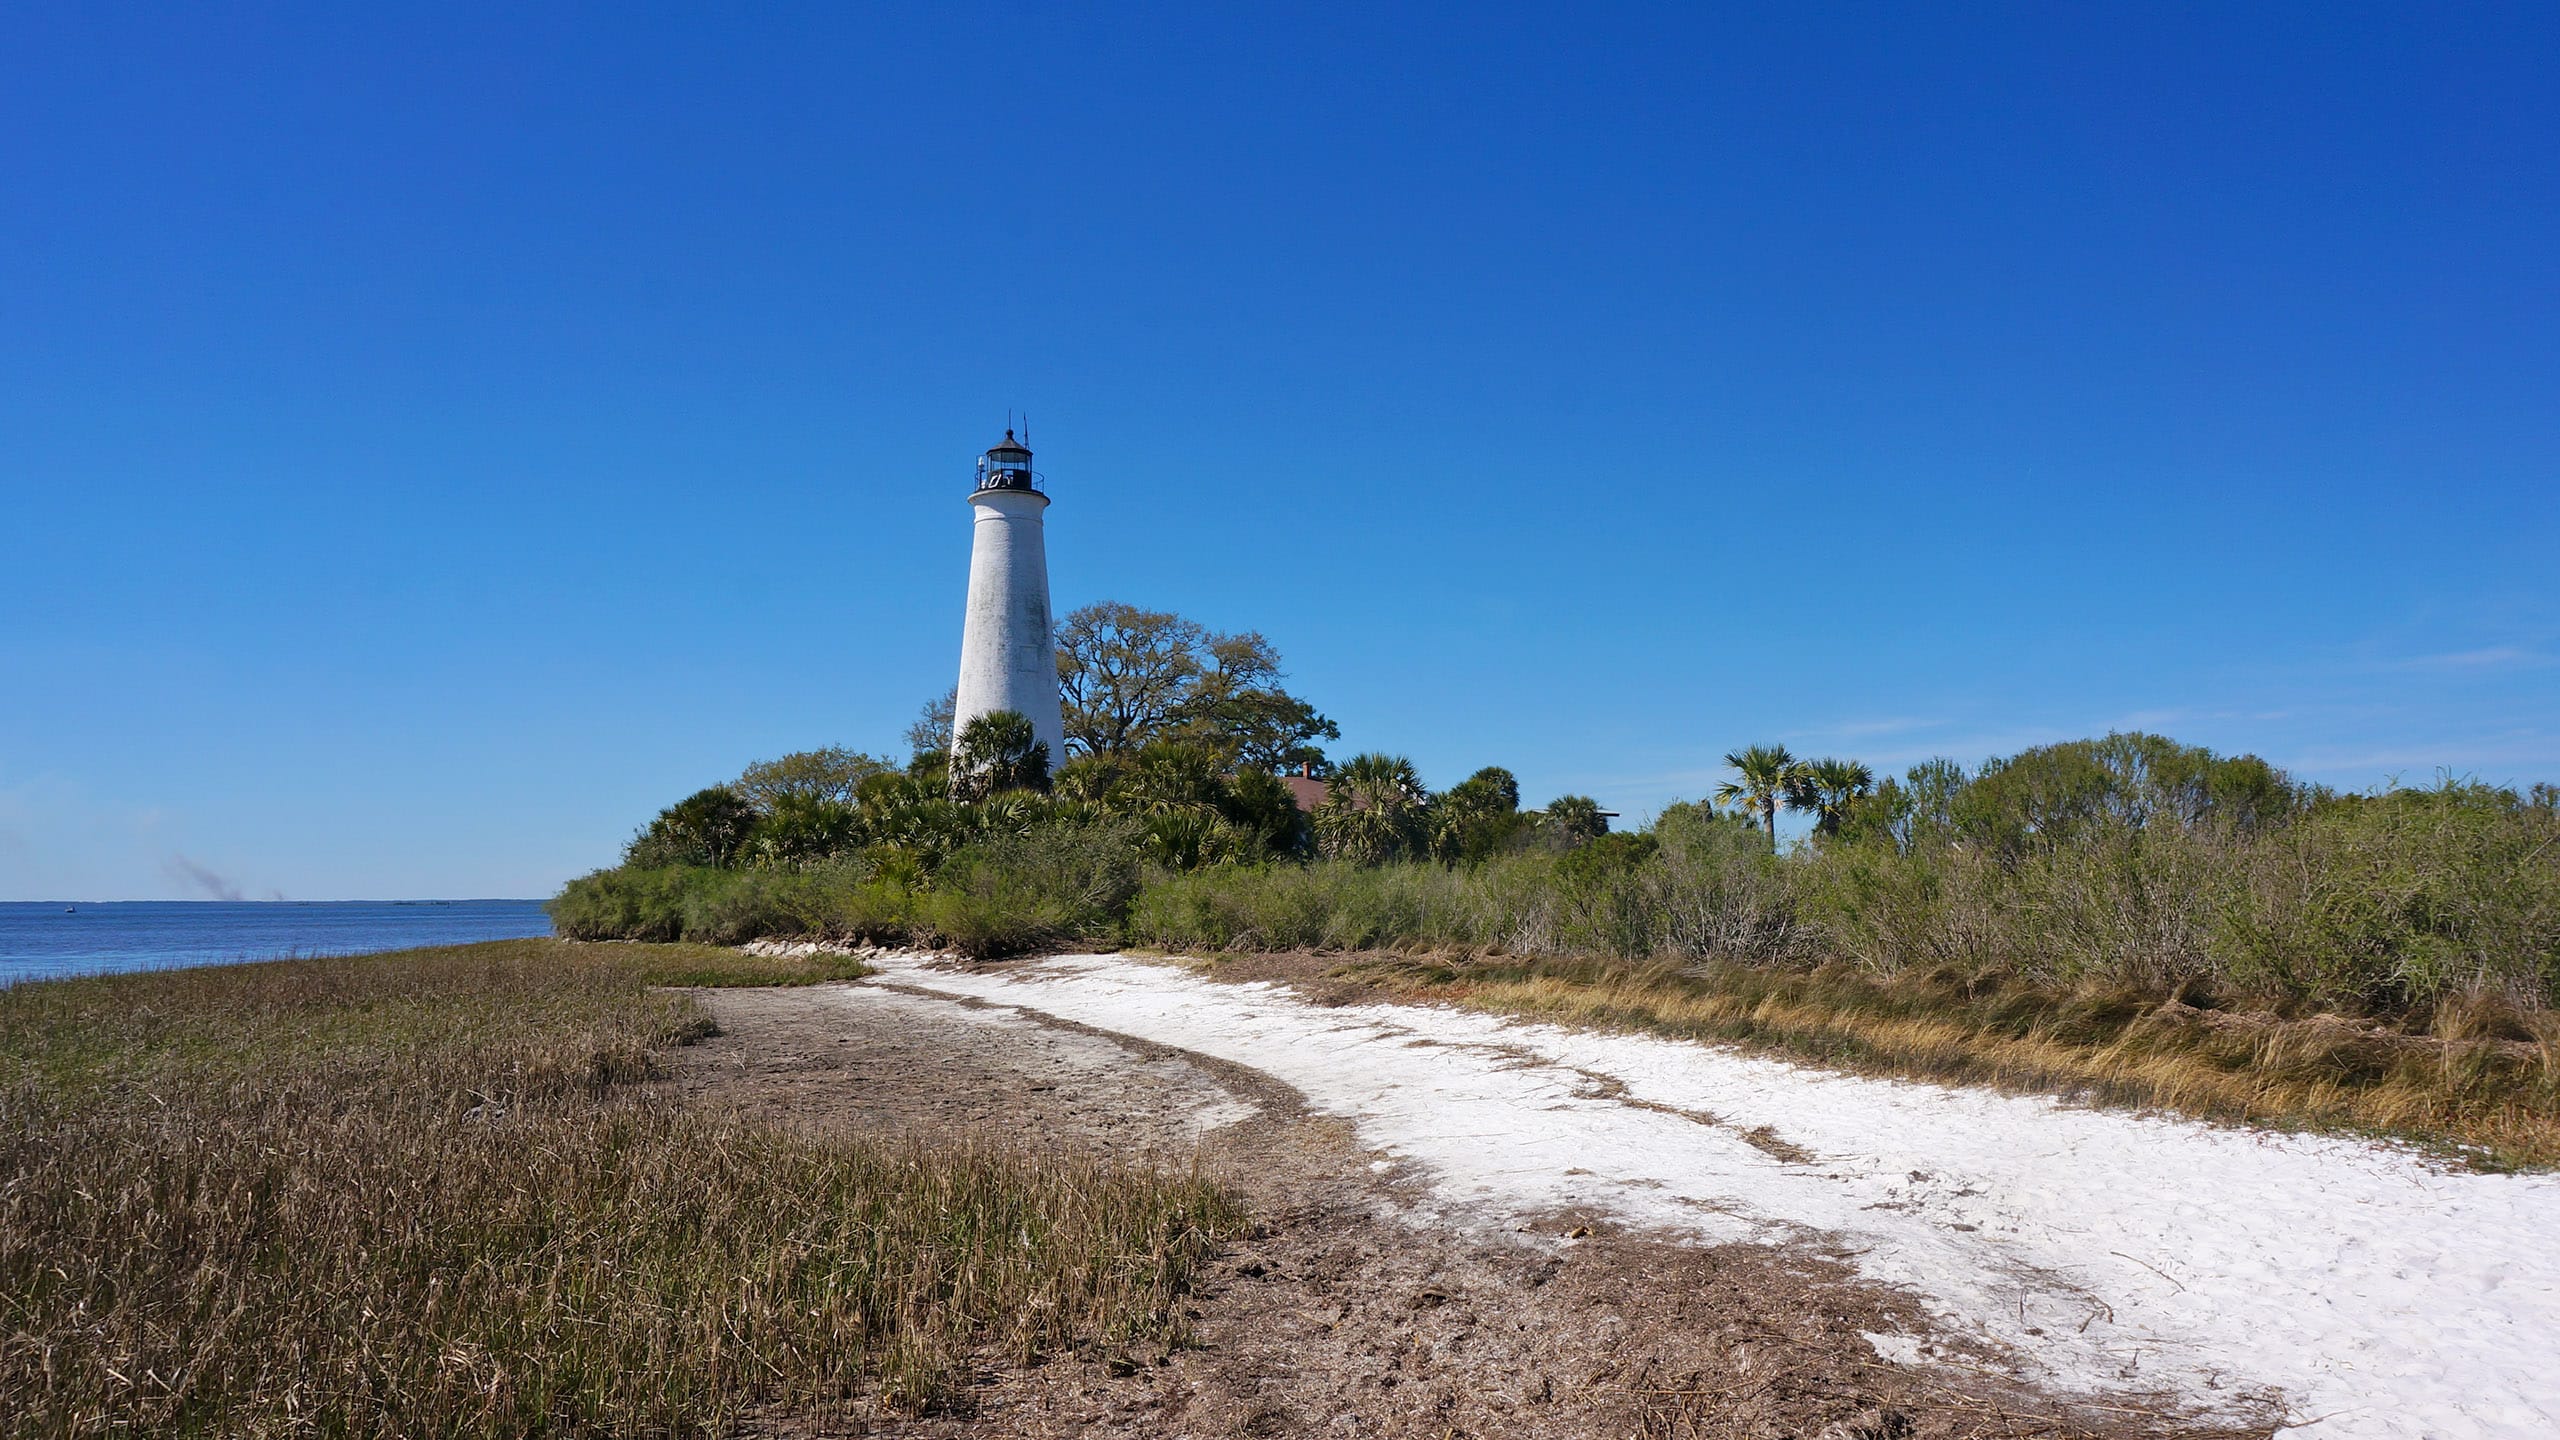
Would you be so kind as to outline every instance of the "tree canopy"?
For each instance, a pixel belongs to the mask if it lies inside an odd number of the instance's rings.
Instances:
[[[1258,631],[1223,635],[1174,613],[1107,601],[1081,607],[1069,615],[1058,631],[1058,661],[1067,740],[1074,755],[1127,759],[1159,739],[1180,738],[1204,744],[1229,765],[1267,771],[1326,765],[1317,741],[1339,739],[1339,726],[1283,687],[1279,653]]]
[[[735,791],[725,786],[711,786],[663,810],[626,848],[625,863],[643,866],[686,865],[724,867],[736,862],[760,818],[757,809]]]
[[[1786,746],[1755,745],[1724,755],[1724,763],[1735,771],[1735,778],[1718,785],[1713,797],[1717,803],[1759,815],[1771,846],[1776,844],[1775,816],[1795,773],[1796,759]]]
[[[839,746],[796,752],[752,764],[728,787],[757,809],[770,810],[789,799],[833,801],[842,804],[854,803],[863,780],[898,768],[885,759]]]
[[[1421,854],[1428,838],[1430,795],[1409,758],[1370,752],[1354,757],[1337,768],[1329,781],[1327,797],[1311,817],[1318,850],[1328,857],[1376,864]]]
[[[918,757],[947,755],[955,741],[955,722],[957,703],[957,685],[925,704],[905,734],[912,755]]]
[[[1508,768],[1484,767],[1437,798],[1432,807],[1432,853],[1448,863],[1480,861],[1509,849],[1522,835],[1529,821],[1518,810],[1519,794],[1517,781]]]
[[[1853,806],[1873,793],[1876,781],[1870,766],[1854,760],[1826,757],[1793,763],[1786,775],[1783,798],[1789,809],[1814,816],[1818,835],[1838,835]]]
[[[1569,845],[1595,839],[1608,833],[1609,816],[1593,797],[1567,794],[1551,801],[1542,814]]]
[[[1980,848],[2005,855],[2048,846],[2092,830],[2138,831],[2156,823],[2195,824],[2210,820],[2247,829],[2293,814],[2312,796],[2271,765],[2254,755],[2226,756],[2150,733],[2132,732],[2038,747],[1986,764],[1952,799],[1950,819],[1957,833]]]

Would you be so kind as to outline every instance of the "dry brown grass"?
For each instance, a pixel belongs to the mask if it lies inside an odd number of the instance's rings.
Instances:
[[[814,1140],[687,1110],[648,1087],[664,1048],[708,1032],[700,1010],[652,981],[788,983],[843,973],[843,961],[757,960],[724,951],[530,942],[26,985],[0,994],[0,1382],[14,1435],[723,1433],[750,1416],[840,1409],[866,1396],[908,1409],[963,1403],[974,1361],[991,1350],[1026,1356],[1090,1341],[1180,1340],[1179,1293],[1233,1210],[1203,1184],[997,1151]]]
[[[2217,1010],[2122,989],[2039,987],[1996,973],[1966,974],[1951,967],[1881,978],[1844,965],[1812,969],[1368,955],[1339,967],[1346,977],[1491,1011],[1749,1045],[1864,1072],[2065,1094],[2107,1103],[2167,1109],[2201,1117],[2394,1136],[2436,1146],[2482,1169],[2560,1166],[2560,1015],[2510,1008],[2485,997],[2438,1008],[2434,1035],[2414,1035],[2325,1015],[2301,1019]]]

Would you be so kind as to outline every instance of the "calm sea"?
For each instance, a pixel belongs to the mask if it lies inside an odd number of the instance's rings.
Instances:
[[[0,902],[0,987],[23,979],[311,955],[365,953],[410,947],[550,935],[551,927],[538,899],[403,902],[163,902],[49,903]]]

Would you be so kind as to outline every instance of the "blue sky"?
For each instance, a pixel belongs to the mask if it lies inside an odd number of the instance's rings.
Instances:
[[[659,805],[764,755],[831,742],[885,751],[956,669],[970,462],[1015,408],[1034,417],[1059,608],[1113,597],[1267,633],[1354,749],[1409,753],[1434,785],[1506,763],[1533,801],[1580,790],[1636,815],[1712,786],[1723,750],[1763,739],[1897,767],[2139,725],[2358,788],[2447,768],[2507,783],[2560,775],[2560,14],[2545,6],[2124,6],[1076,7],[11,7],[0,46],[0,898],[528,896],[602,862]]]

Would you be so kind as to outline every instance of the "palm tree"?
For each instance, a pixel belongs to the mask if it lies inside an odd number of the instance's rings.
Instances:
[[[1047,791],[1050,783],[1050,759],[1046,743],[1038,738],[1031,721],[1016,711],[998,710],[975,717],[962,727],[954,750],[950,784],[954,799],[977,800],[1012,790]]]
[[[1607,834],[1609,816],[1592,797],[1577,795],[1563,795],[1551,802],[1544,811],[1544,816],[1570,846]]]
[[[1207,745],[1188,740],[1162,739],[1147,743],[1129,763],[1113,798],[1122,809],[1138,814],[1155,815],[1188,812],[1215,815],[1227,785],[1221,756]]]
[[[1485,859],[1508,844],[1524,825],[1518,810],[1518,784],[1511,772],[1501,767],[1485,767],[1437,798],[1430,806],[1431,849],[1436,857],[1448,863]]]
[[[1743,750],[1726,754],[1723,762],[1737,772],[1737,778],[1720,784],[1713,796],[1716,803],[1747,812],[1757,811],[1771,845],[1775,846],[1775,814],[1796,773],[1798,763],[1785,746],[1754,745]]]
[[[1829,757],[1795,764],[1783,798],[1790,809],[1815,815],[1817,832],[1826,835],[1838,834],[1851,806],[1874,791],[1874,777],[1870,768],[1861,762]]]
[[[1407,856],[1422,849],[1430,797],[1410,759],[1374,753],[1357,756],[1337,767],[1328,782],[1328,795],[1312,816],[1319,848],[1325,856],[1375,864]]]

